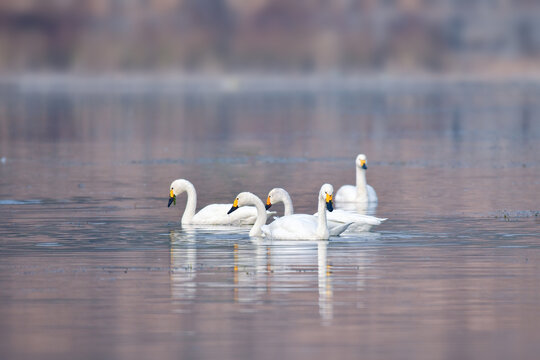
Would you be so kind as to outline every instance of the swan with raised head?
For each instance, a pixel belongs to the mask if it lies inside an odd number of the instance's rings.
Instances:
[[[372,186],[368,185],[366,181],[367,159],[364,154],[359,154],[356,158],[356,186],[350,185],[344,185],[338,189],[335,198],[336,203],[345,202],[377,203],[378,199],[375,191]]]
[[[339,209],[335,209],[331,212],[327,212],[327,219],[330,235],[335,235],[334,230],[340,228],[342,224],[352,223],[348,230],[349,231],[353,230],[356,232],[369,231],[373,225],[379,225],[387,219],[385,218],[378,218],[374,216],[359,214]],[[274,188],[269,193],[267,199],[265,208],[268,210],[272,205],[281,202],[284,204],[284,214],[285,216],[293,214],[294,210],[292,200],[288,192],[282,188]],[[312,216],[317,216],[317,213]]]
[[[230,208],[231,204],[210,204],[200,210],[196,213],[197,194],[195,188],[192,183],[184,179],[177,179],[171,183],[169,197],[168,208],[172,203],[176,204],[176,197],[185,192],[187,193],[187,200],[185,209],[181,221],[181,225],[249,225],[254,224],[257,218],[257,210],[253,207],[244,207],[239,212],[232,214],[227,214],[227,210]]]
[[[262,236],[271,239],[294,240],[327,240],[330,235],[328,228],[325,208],[333,212],[332,200],[333,192],[333,186],[329,184],[324,184],[321,188],[318,197],[318,213],[317,217],[306,214],[292,214],[278,218],[268,225],[264,225],[266,221],[266,212],[263,202],[255,195],[251,193],[245,192],[239,194],[234,201],[233,205],[229,211],[230,214],[243,206],[252,205],[256,207],[258,215],[257,220],[253,226],[249,234],[251,236]],[[346,230],[350,223],[341,225],[336,231],[338,234]]]

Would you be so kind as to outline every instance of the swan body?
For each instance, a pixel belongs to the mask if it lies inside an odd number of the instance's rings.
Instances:
[[[179,179],[172,182],[170,187],[169,206],[176,201],[176,197],[185,192],[187,193],[187,203],[181,221],[181,225],[249,225],[254,224],[257,218],[257,210],[253,207],[244,207],[239,212],[232,214],[226,214],[232,204],[210,204],[195,213],[197,199],[197,195],[193,184],[187,180],[183,179]]]
[[[379,225],[387,219],[373,216],[359,214],[339,209],[335,209],[331,212],[326,212],[329,231],[331,236],[336,236],[343,232],[340,227],[346,224],[350,224],[349,231],[354,229],[355,232],[368,231],[374,225]],[[266,209],[269,209],[275,203],[283,202],[284,206],[284,216],[293,215],[294,210],[291,197],[285,189],[281,188],[273,188],[268,195],[266,205]],[[316,217],[319,213],[315,213],[312,217]]]
[[[359,154],[356,159],[356,186],[350,185],[344,185],[338,189],[335,197],[336,203],[341,202],[354,202],[377,203],[378,199],[375,191],[372,186],[368,185],[366,181],[367,160],[365,154]]]
[[[248,205],[255,205],[258,212],[258,218],[250,232],[250,236],[262,236],[270,239],[293,240],[327,240],[330,235],[328,228],[325,207],[331,211],[333,210],[332,203],[333,187],[329,184],[324,184],[321,188],[318,197],[318,213],[317,217],[306,214],[291,214],[278,218],[268,225],[264,225],[266,218],[265,208],[262,201],[256,196],[250,193],[240,193],[237,197],[230,211],[235,211],[237,207]],[[339,231],[344,232],[350,224],[341,224]]]

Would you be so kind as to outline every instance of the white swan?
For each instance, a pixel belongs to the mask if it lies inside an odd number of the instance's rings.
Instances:
[[[177,179],[171,183],[168,206],[169,208],[173,202],[176,203],[176,197],[187,191],[187,203],[181,221],[181,225],[247,225],[254,224],[257,218],[257,210],[253,207],[245,207],[240,211],[234,214],[227,214],[227,210],[230,208],[231,204],[210,204],[195,213],[197,199],[197,195],[193,184],[187,180],[183,179]]]
[[[338,190],[335,197],[336,203],[343,202],[350,202],[377,203],[378,199],[375,191],[366,181],[366,172],[367,168],[366,157],[364,154],[359,154],[356,159],[356,186],[350,185],[344,185],[340,188]]]
[[[263,203],[258,197],[251,193],[245,192],[239,194],[236,198],[229,212],[236,211],[239,207],[247,205],[254,205],[257,209],[258,217],[249,234],[251,236],[263,236],[270,239],[295,240],[327,240],[330,235],[328,228],[325,207],[330,211],[334,210],[332,204],[333,187],[329,184],[324,184],[321,188],[318,197],[318,217],[306,214],[293,214],[281,217],[277,219],[268,225],[263,225],[266,221],[266,213]],[[345,231],[350,224],[344,224],[336,231],[339,233]]]
[[[335,229],[340,229],[341,225],[348,223],[352,223],[349,229],[349,231],[354,229],[355,232],[369,231],[373,225],[379,225],[387,219],[385,218],[378,218],[374,216],[358,214],[340,209],[335,209],[331,212],[327,212],[327,219],[330,235],[337,236],[334,232]],[[281,202],[284,204],[284,214],[285,216],[293,214],[294,210],[292,200],[288,192],[282,188],[274,188],[269,193],[267,199],[265,208],[268,210],[272,205]],[[317,213],[313,215],[317,217]]]

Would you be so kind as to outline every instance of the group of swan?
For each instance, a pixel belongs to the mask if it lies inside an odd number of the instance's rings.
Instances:
[[[227,212],[230,208],[231,204],[210,204],[200,210],[196,213],[197,194],[194,185],[186,179],[179,179],[172,182],[170,187],[169,206],[176,201],[176,197],[185,192],[187,193],[187,203],[181,221],[181,225],[249,225],[254,224],[257,218],[257,210],[253,207],[246,207],[234,214],[228,214]]]
[[[373,225],[380,225],[385,219],[377,218],[373,216],[357,214],[341,210],[334,210],[332,200],[334,192],[331,184],[323,184],[318,195],[318,211],[315,215],[301,214],[294,214],[292,201],[288,193],[282,188],[273,188],[268,195],[266,205],[254,194],[247,192],[239,193],[232,204],[209,204],[196,213],[196,192],[193,184],[183,178],[171,182],[168,206],[176,202],[176,197],[187,191],[187,201],[185,210],[181,220],[182,225],[253,225],[249,233],[251,237],[265,237],[269,239],[298,240],[320,240],[327,239],[331,236],[338,236],[353,224],[357,231],[366,231]],[[377,197],[373,188],[367,184],[365,179],[366,161],[365,155],[361,154],[356,158],[357,176],[357,186],[347,185],[342,186],[336,194],[336,202],[355,202],[359,201],[376,202]],[[285,208],[284,216],[277,218],[266,226],[268,211],[271,205],[283,201]]]
[[[374,216],[364,215],[340,209],[335,209],[332,211],[327,213],[327,222],[329,230],[331,236],[337,236],[342,232],[338,232],[343,224],[350,223],[352,228],[357,232],[369,231],[370,228],[375,225],[379,225],[387,219],[382,218],[378,218]],[[286,190],[281,188],[274,188],[269,193],[267,199],[266,209],[268,209],[274,204],[281,202],[284,204],[284,216],[292,215],[294,211],[292,200],[290,196]],[[317,216],[316,212],[313,216]]]

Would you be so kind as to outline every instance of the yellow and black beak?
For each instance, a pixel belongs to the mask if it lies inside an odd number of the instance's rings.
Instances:
[[[231,206],[230,210],[226,213],[229,214],[238,209],[238,198],[236,198],[233,203],[232,208]]]
[[[170,195],[168,203],[168,206],[169,208],[174,201],[174,205],[176,205],[176,196],[173,191],[173,189],[170,190]]]
[[[328,211],[332,212],[333,211],[332,196],[333,195],[326,194],[326,206],[328,210]]]
[[[366,170],[367,168],[366,160],[360,160],[360,164],[361,168]]]
[[[270,196],[268,196],[267,199],[265,207],[266,210],[268,210],[272,205],[270,198]]]

